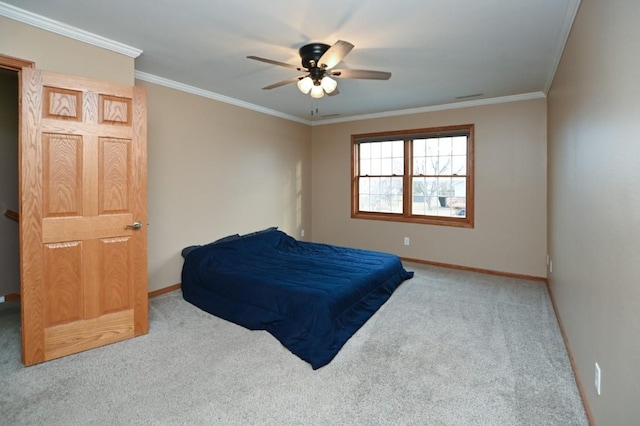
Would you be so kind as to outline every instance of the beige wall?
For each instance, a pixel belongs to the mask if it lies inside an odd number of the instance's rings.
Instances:
[[[298,239],[303,228],[308,238],[311,232],[310,188],[311,166],[311,129],[307,126],[139,80],[136,85],[146,88],[148,96],[148,153],[149,268],[150,290],[166,287],[180,282],[180,273],[183,261],[179,253],[185,246],[207,243],[232,233],[245,233],[271,226],[276,226]]]
[[[532,100],[449,110],[397,117],[315,126],[312,132],[313,149],[312,202],[314,237],[316,241],[390,252],[405,257],[497,271],[541,277],[546,275],[546,99]],[[475,229],[355,219],[350,219],[350,134],[475,123]],[[411,246],[403,246],[404,236],[410,237]]]
[[[34,62],[39,69],[81,76],[130,85],[134,85],[134,59],[124,55],[78,41],[0,16],[0,53],[6,55]]]
[[[0,69],[0,296],[19,293],[20,288],[19,269],[19,224],[5,217],[4,212],[8,209],[18,211],[18,80],[16,72]]]
[[[640,418],[640,241],[640,196],[636,188],[640,179],[640,29],[637,21],[640,14],[640,2],[623,0],[583,0],[576,18],[548,99],[549,143],[549,245],[554,269],[549,278],[563,322],[597,425],[637,425]],[[602,373],[602,395],[597,397],[593,384],[595,361],[600,365]]]

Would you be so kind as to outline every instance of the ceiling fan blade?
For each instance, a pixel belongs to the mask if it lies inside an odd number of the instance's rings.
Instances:
[[[262,88],[264,90],[268,90],[280,87],[289,84],[294,83],[301,79],[305,77],[306,76],[299,76],[286,80],[282,81],[266,86]]]
[[[334,67],[341,62],[344,57],[354,48],[354,45],[346,41],[338,40],[335,44],[328,49],[320,58],[318,62],[319,67],[326,69],[330,69]]]
[[[306,69],[301,67],[286,63],[269,59],[259,57],[255,56],[247,56],[248,59],[251,59],[271,64],[289,68],[295,69],[299,71],[307,71]]]
[[[366,70],[344,69],[337,70],[331,70],[331,76],[340,78],[363,79],[386,80],[390,79],[392,73],[388,72]]]

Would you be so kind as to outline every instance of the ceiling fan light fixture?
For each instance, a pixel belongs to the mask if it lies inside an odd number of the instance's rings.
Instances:
[[[337,86],[337,81],[333,79],[328,76],[324,76],[321,81],[321,85],[325,92],[328,94],[332,93],[336,88]]]
[[[314,85],[313,80],[309,77],[308,76],[303,78],[298,81],[297,85],[300,91],[305,94],[308,94]]]
[[[312,97],[318,99],[323,97],[324,95],[324,91],[322,85],[318,84],[316,85],[314,84],[310,91],[311,98]]]

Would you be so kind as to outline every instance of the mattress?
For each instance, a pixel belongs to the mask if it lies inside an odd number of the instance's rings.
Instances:
[[[313,369],[320,368],[331,361],[350,337],[385,303],[400,284],[413,276],[413,272],[406,271],[398,257],[391,254],[324,244],[299,241],[274,228],[244,236],[234,235],[207,245],[191,247],[183,252],[185,259],[182,272],[182,290],[184,299],[207,312],[253,330],[266,330],[297,356],[310,363]]]

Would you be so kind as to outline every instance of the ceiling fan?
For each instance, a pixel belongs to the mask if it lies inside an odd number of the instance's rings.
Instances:
[[[339,40],[331,46],[321,43],[313,43],[302,46],[299,51],[302,67],[256,56],[247,56],[247,58],[304,72],[306,74],[282,81],[263,87],[265,91],[296,82],[300,91],[305,94],[309,94],[316,99],[324,96],[325,92],[329,95],[338,95],[337,83],[332,77],[341,78],[383,80],[388,80],[391,76],[391,72],[349,69],[334,69],[355,46],[347,41]]]

